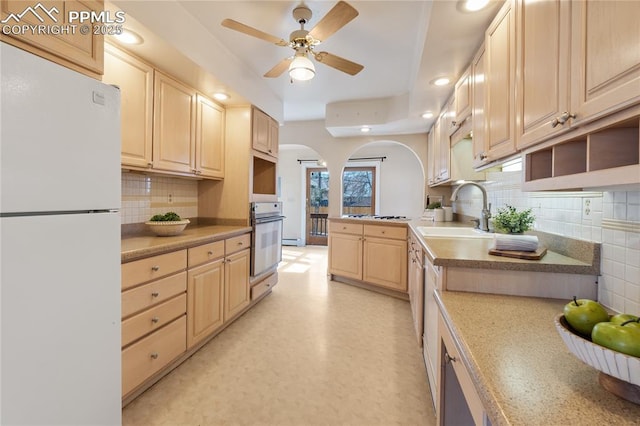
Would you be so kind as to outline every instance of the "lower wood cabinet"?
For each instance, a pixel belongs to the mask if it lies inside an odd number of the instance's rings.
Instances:
[[[406,226],[360,224],[331,220],[329,236],[329,272],[333,275],[356,280],[397,291],[407,292],[407,231]]]
[[[223,325],[224,273],[224,257],[188,271],[188,310],[187,325],[188,329],[187,338],[187,346],[191,347],[218,329]]]
[[[422,346],[423,331],[424,289],[423,251],[417,238],[411,231],[409,236],[408,259],[408,290],[415,332],[419,343]]]

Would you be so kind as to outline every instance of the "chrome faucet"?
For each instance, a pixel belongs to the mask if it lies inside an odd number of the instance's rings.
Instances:
[[[483,199],[483,207],[480,219],[475,219],[474,221],[476,224],[476,229],[478,228],[485,232],[489,232],[489,219],[491,216],[490,210],[492,204],[487,202],[487,193],[484,187],[477,183],[473,182],[464,182],[457,187],[454,191],[451,197],[450,201],[455,201],[457,198],[457,194],[460,189],[466,186],[470,185],[478,187],[482,191]]]

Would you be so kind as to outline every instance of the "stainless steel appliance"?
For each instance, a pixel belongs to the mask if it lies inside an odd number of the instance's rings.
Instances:
[[[251,276],[257,276],[265,272],[279,263],[282,258],[282,229],[284,216],[282,214],[282,202],[255,202],[251,204],[251,224],[253,228],[252,236],[251,257]]]
[[[116,425],[121,423],[121,375],[120,204],[120,93],[117,89],[4,43],[0,43],[0,83],[2,124],[0,130],[0,227],[1,301],[0,424]]]

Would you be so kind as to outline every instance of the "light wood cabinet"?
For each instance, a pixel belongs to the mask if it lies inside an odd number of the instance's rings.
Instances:
[[[589,121],[617,111],[640,102],[640,28],[638,24],[640,17],[640,1],[571,1],[572,10],[571,81],[571,113],[575,115],[574,123]]]
[[[274,157],[277,157],[278,153],[279,124],[264,112],[255,107],[252,107],[252,146],[254,150],[267,154]]]
[[[440,135],[438,154],[438,166],[436,169],[438,173],[437,179],[440,181],[446,181],[450,178],[451,148],[451,135],[455,129],[453,123],[455,120],[455,100],[452,96],[448,101],[443,112],[440,117]]]
[[[21,48],[52,61],[95,78],[99,79],[103,73],[103,66],[104,36],[91,31],[87,34],[82,34],[76,22],[69,22],[69,11],[86,12],[99,12],[104,10],[104,2],[100,0],[73,0],[61,1],[43,0],[33,3],[25,1],[1,0],[0,5],[3,19],[9,15],[20,16],[19,20],[8,21],[6,25],[26,25],[36,28],[41,25],[50,26],[56,26],[62,30],[69,29],[58,34],[42,34],[37,31],[25,30],[17,34],[0,34],[0,40]],[[38,15],[43,21],[39,20],[34,13],[22,13],[29,7],[42,6]]]
[[[472,104],[472,66],[470,65],[463,73],[456,84],[454,92],[455,106],[455,128],[459,127],[471,114]]]
[[[250,286],[249,282],[250,266],[250,250],[246,249],[227,256],[225,260],[225,286],[224,309],[224,317],[226,321],[232,318],[245,309],[250,303]]]
[[[223,325],[224,279],[224,258],[220,258],[202,266],[188,270],[188,285],[187,292],[188,296],[187,317],[187,347],[190,348],[217,330]]]
[[[436,162],[435,159],[437,155],[436,132],[436,127],[435,122],[427,136],[427,182],[429,186],[430,186],[436,183],[436,175],[437,175],[435,166]],[[438,121],[436,118],[436,123]]]
[[[515,109],[516,143],[519,149],[532,145],[540,141],[566,131],[570,127],[553,123],[554,119],[561,116],[565,111],[569,111],[570,79],[570,49],[571,9],[573,2],[558,0],[535,2],[518,0],[516,4],[516,21],[518,25],[516,53],[516,62],[517,84]]]
[[[154,78],[154,114],[153,137],[153,169],[193,174],[195,170],[195,110],[196,94],[195,90],[164,74],[155,69]]]
[[[485,102],[485,50],[483,44],[474,57],[472,63],[472,132],[473,136],[472,141],[473,167],[479,167],[483,165],[487,162],[487,156],[485,150],[485,114],[486,107]]]
[[[423,251],[417,237],[410,231],[408,246],[408,290],[414,326],[419,345],[422,346],[423,340],[423,315],[424,293],[424,280],[423,257]]]
[[[434,407],[437,407],[439,394],[438,377],[438,353],[439,349],[438,340],[438,307],[434,295],[434,291],[443,289],[443,268],[432,264],[428,259],[425,259],[424,272],[423,332],[422,336],[423,350],[423,356],[430,388],[432,390],[431,395]]]
[[[202,95],[198,94],[196,98],[196,111],[195,172],[199,177],[224,178],[224,157],[225,155],[224,132],[225,110],[217,104]]]
[[[376,286],[407,293],[407,227],[400,227],[364,224],[355,224],[332,220],[330,224],[329,240],[329,272],[333,275],[365,282]]]
[[[103,82],[116,85],[120,88],[121,98],[121,162],[123,166],[131,166],[139,168],[151,168],[152,164],[153,105],[154,76],[153,67],[124,51],[105,43],[104,71]]]
[[[485,115],[485,153],[488,162],[503,158],[516,152],[513,121],[514,107],[515,71],[515,37],[514,12],[511,1],[508,0],[498,14],[487,30],[485,37]]]

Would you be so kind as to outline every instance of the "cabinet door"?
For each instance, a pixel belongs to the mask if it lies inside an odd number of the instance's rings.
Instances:
[[[76,31],[70,31],[59,34],[40,34],[36,31],[27,30],[17,35],[13,34],[9,36],[2,35],[1,39],[43,57],[94,77],[99,77],[103,72],[103,53],[104,39],[102,35],[94,35],[92,30],[87,34],[82,34],[76,25]],[[20,16],[19,21],[8,21],[6,25],[27,25],[37,27],[41,25],[55,25],[63,29],[78,24],[68,22],[70,11],[84,12],[99,12],[103,10],[103,2],[95,0],[73,0],[62,1],[42,0],[38,2],[3,0],[0,3],[3,20],[9,15]],[[38,15],[34,13],[24,13],[28,7],[33,7],[39,5],[43,6]]]
[[[478,167],[486,163],[487,156],[485,150],[485,119],[486,121],[485,112],[486,107],[485,102],[485,50],[483,44],[473,59],[472,66],[472,128],[473,136],[472,140],[473,148],[473,166]]]
[[[464,72],[458,81],[455,86],[455,116],[456,126],[459,127],[461,123],[469,117],[471,113],[471,103],[472,99],[471,92],[471,65]]]
[[[410,301],[414,326],[419,345],[422,345],[423,327],[423,308],[424,298],[423,294],[424,290],[423,281],[424,277],[422,263],[422,250],[417,248],[417,242],[413,241],[413,249],[409,248],[409,263],[408,268],[409,272],[408,279],[408,284]],[[416,240],[412,235],[411,240]]]
[[[517,6],[518,40],[516,50],[517,55],[516,126],[516,141],[518,148],[527,147],[569,129],[569,124],[552,126],[553,120],[569,109],[570,14],[571,2],[558,0],[535,2],[519,0]]]
[[[269,154],[276,157],[278,156],[279,148],[279,123],[271,118],[269,120]]]
[[[428,157],[428,162],[427,173],[428,185],[432,185],[436,183],[437,178],[436,165],[437,152],[436,133],[436,125],[438,122],[437,118],[428,135],[427,141]]]
[[[329,232],[329,273],[355,279],[362,279],[362,235],[357,235]]]
[[[270,147],[269,145],[270,123],[270,118],[268,115],[256,108],[252,108],[252,146],[255,150],[269,154]]]
[[[407,245],[406,240],[394,240],[381,238],[365,237],[363,247],[363,258],[362,279],[367,282],[400,291],[407,292]]]
[[[218,329],[223,323],[224,280],[225,276],[224,263],[223,258],[188,271],[187,299],[187,346],[191,347]]]
[[[436,268],[431,263],[427,262],[425,268],[424,298],[423,327],[423,353],[430,387],[432,391],[432,395],[434,406],[437,406],[438,396],[437,392],[438,376],[438,352],[439,348],[438,325],[438,307],[434,296],[434,292],[437,288],[441,288],[439,281],[440,277]]]
[[[170,77],[155,70],[153,145],[153,168],[162,170],[192,174],[195,168],[194,154],[195,150],[195,91]]]
[[[571,1],[572,9],[572,107],[571,112],[576,115],[575,122],[597,118],[640,101],[640,1]]]
[[[121,95],[121,161],[123,166],[130,166],[144,168],[149,168],[152,164],[153,98],[153,68],[147,64],[111,45],[105,44],[105,50],[103,83],[118,85]]]
[[[433,157],[432,161],[434,173],[434,184],[440,182],[440,170],[441,172],[440,163],[441,135],[441,124],[442,120],[438,117],[435,122],[433,128],[433,135],[434,139],[433,146]]]
[[[514,14],[511,5],[511,1],[507,1],[486,32],[485,43],[486,66],[485,73],[486,96],[485,135],[485,146],[489,161],[494,161],[505,157],[515,152],[513,117],[515,72]]]
[[[440,142],[438,151],[439,161],[439,166],[438,177],[439,181],[447,181],[450,177],[450,166],[451,162],[450,155],[451,153],[450,136],[456,128],[452,125],[455,118],[455,111],[454,98],[451,98],[447,104],[444,112],[441,116],[440,137]]]
[[[196,154],[195,158],[197,174],[202,177],[220,178],[224,178],[224,152],[225,148],[224,131],[224,122],[225,114],[224,109],[212,101],[203,96],[198,94],[196,105]]]
[[[226,257],[225,264],[225,292],[224,315],[225,321],[234,316],[250,304],[250,287],[249,283],[250,265],[250,250],[247,249]]]

